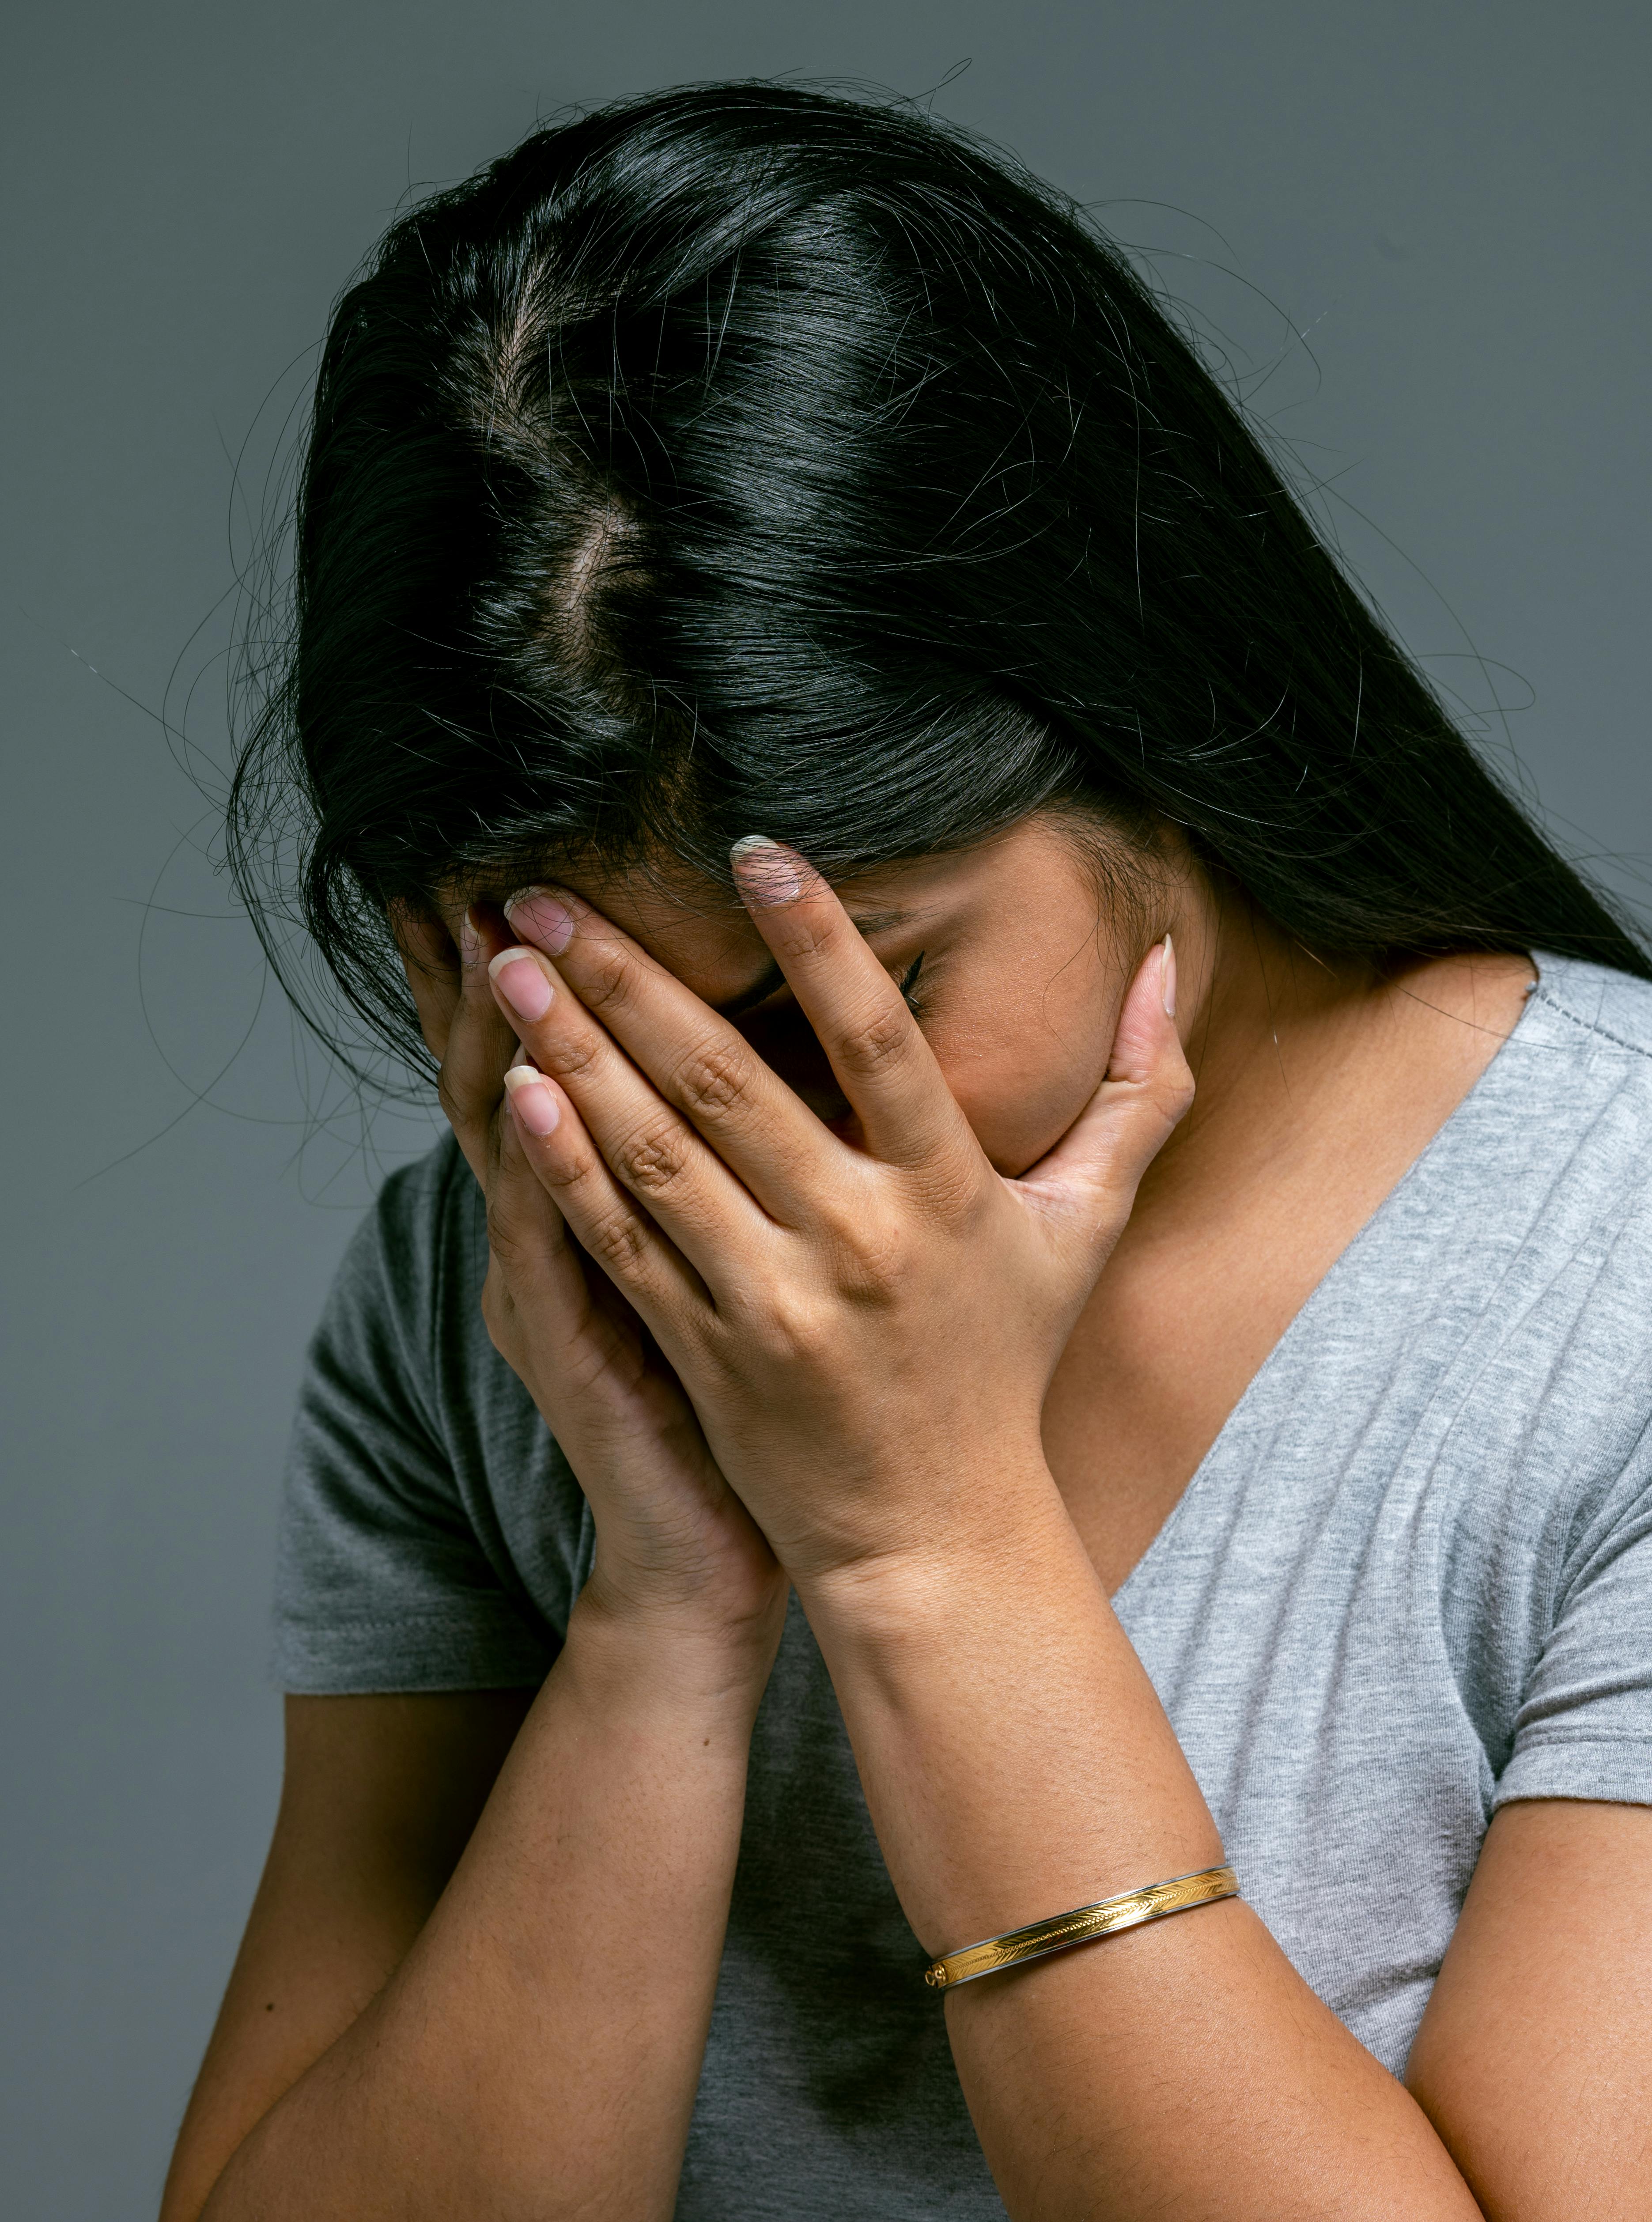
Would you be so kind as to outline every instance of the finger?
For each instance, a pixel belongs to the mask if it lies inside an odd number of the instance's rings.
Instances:
[[[487,1194],[490,1267],[483,1294],[483,1315],[497,1347],[533,1386],[547,1420],[560,1433],[565,1413],[551,1409],[570,1397],[578,1405],[641,1330],[639,1316],[604,1274],[591,1271],[590,1262],[529,1158],[519,1124],[508,1114],[500,1120],[496,1158]]]
[[[562,1345],[572,1344],[588,1319],[591,1300],[580,1252],[552,1196],[529,1162],[516,1120],[502,1119],[498,1150],[487,1189],[487,1226],[490,1253],[512,1312],[531,1318],[536,1342],[542,1346],[549,1333],[554,1371]]]
[[[773,1222],[705,1140],[631,1064],[612,1037],[558,978],[546,957],[518,945],[501,951],[491,963],[494,989],[539,1070],[556,1078],[611,1172],[713,1288],[725,1277],[730,1258],[746,1258],[775,1233]]]
[[[1010,1186],[1087,1249],[1109,1248],[1128,1217],[1142,1176],[1192,1102],[1194,1082],[1174,1020],[1176,971],[1174,946],[1168,934],[1147,953],[1136,972],[1121,1006],[1105,1076],[1083,1113],[1054,1148]]]
[[[632,1306],[669,1353],[694,1320],[714,1309],[706,1285],[691,1264],[614,1176],[565,1090],[531,1066],[522,1064],[506,1070],[507,1116],[513,1131],[513,1143],[547,1192],[577,1242]]]
[[[753,835],[735,844],[731,857],[736,882],[755,924],[788,982],[861,1125],[870,1152],[881,1161],[900,1164],[983,1159],[912,1011],[828,884],[796,851]]]
[[[438,1082],[438,1098],[466,1155],[484,1186],[497,1131],[496,1120],[502,1102],[504,1070],[518,1047],[517,1036],[500,1014],[487,974],[488,959],[508,938],[501,920],[474,907],[459,917],[455,936],[461,963],[461,993],[452,1015]]]
[[[796,1225],[837,1146],[817,1117],[769,1067],[738,1032],[629,937],[588,906],[559,890],[532,888],[506,903],[506,916],[519,938],[555,956],[558,974],[663,1097],[688,1119],[773,1218]]]

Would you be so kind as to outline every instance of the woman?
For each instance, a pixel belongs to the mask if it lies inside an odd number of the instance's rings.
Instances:
[[[1643,949],[1487,777],[1165,315],[1071,210],[1020,172],[922,118],[793,91],[736,85],[653,97],[555,129],[398,223],[333,319],[301,493],[292,664],[238,780],[236,858],[254,903],[298,798],[301,914],[355,1008],[393,1045],[421,1029],[454,1139],[392,1182],[346,1259],[303,1390],[283,1535],[279,1616],[290,1762],[271,1859],[174,2161],[166,2221],[313,2217],[1360,2216],[1557,2218],[1647,2212],[1652,1991],[1637,1887],[1652,1881],[1652,1651],[1648,1636],[1652,968]]]

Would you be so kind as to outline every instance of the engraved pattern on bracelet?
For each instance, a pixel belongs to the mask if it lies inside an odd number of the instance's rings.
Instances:
[[[1225,1865],[1166,1880],[989,1939],[937,1959],[925,1972],[924,1981],[932,1987],[941,1990],[1103,1936],[1239,1894],[1233,1867]]]

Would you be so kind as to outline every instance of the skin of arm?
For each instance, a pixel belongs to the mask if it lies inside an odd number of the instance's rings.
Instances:
[[[612,1290],[596,1288],[497,1108],[512,1041],[486,989],[487,941],[469,936],[465,976],[433,929],[408,968],[442,1073],[442,1097],[488,1200],[490,1261],[484,1315],[573,1461],[597,1519],[596,1564],[539,1694],[293,1700],[287,1780],[269,1866],[169,2176],[162,2222],[487,2216],[497,2222],[612,2213],[645,2219],[671,2213],[719,1962],[740,1832],[751,1730],[783,1622],[787,1585],[770,1552],[715,1466],[691,1410]]]
[[[766,1670],[733,1673],[726,1645],[678,1641],[581,1602],[556,1665],[533,1703],[452,1878],[429,1910],[377,1815],[345,1888],[330,1863],[355,1794],[300,1761],[298,1805],[327,1809],[287,1827],[174,2169],[164,2222],[314,2222],[468,2216],[670,2215],[716,1980],[739,1835],[750,1730]],[[277,2061],[264,2049],[265,1992],[280,2014],[286,1986],[298,1988],[292,2050]],[[456,1755],[430,1752],[426,1736],[423,1776],[401,1786],[415,1811],[451,1796],[429,1781],[431,1759],[449,1784]],[[368,1743],[383,1752],[380,1722],[330,1733],[333,1762]],[[259,2100],[301,2066],[289,2088],[234,2143]]]
[[[286,1702],[286,1759],[280,1808],[268,1857],[210,2043],[183,2122],[163,2198],[160,2222],[192,2222],[242,2139],[361,2013],[401,1963],[451,1876],[532,1698],[528,1690],[408,1697],[288,1698]]]
[[[1645,1911],[1652,1885],[1652,1811],[1644,1806],[1556,1799],[1509,1804],[1495,1815],[1407,2067],[1407,2083],[1443,2137],[1492,2222],[1548,2222],[1585,2214],[1593,2222],[1637,2222],[1652,2210],[1652,1929]]]
[[[535,1067],[512,1075],[512,1110],[541,1179],[656,1334],[694,1402],[714,1453],[794,1579],[831,1671],[891,1876],[922,1945],[933,1953],[1221,1858],[1212,1819],[1043,1459],[1037,1422],[1043,1394],[1072,1320],[1128,1215],[1137,1181],[1188,1100],[1166,952],[1151,951],[1122,999],[1106,1081],[1054,1151],[1014,1183],[983,1162],[888,975],[803,861],[766,844],[751,914],[837,1075],[857,1124],[853,1148],[792,1116],[775,1078],[663,968],[572,896],[511,906],[512,924],[538,945],[495,957],[495,987]],[[1421,2081],[1428,2109],[1385,2071],[1308,1989],[1249,1909],[1229,1901],[960,1989],[944,2005],[962,2083],[1001,2192],[1015,2222],[1171,2213],[1187,2218],[1561,2216],[1547,2192],[1476,2200],[1499,2135],[1476,2111],[1506,2076]],[[1469,1924],[1440,2010],[1494,2045],[1481,2014],[1487,1915]],[[1530,1846],[1502,1853],[1517,1824],[1498,1821],[1492,1904],[1530,1886]],[[1622,2137],[1607,2141],[1622,2212],[1643,2210],[1645,2162]],[[1637,2075],[1652,2051],[1645,2002],[1627,2018]],[[1549,2108],[1538,2137],[1569,2143],[1573,2126]],[[1639,1880],[1652,1871],[1645,1829],[1631,1831]],[[1551,2000],[1529,1993],[1526,2014],[1548,2018]]]

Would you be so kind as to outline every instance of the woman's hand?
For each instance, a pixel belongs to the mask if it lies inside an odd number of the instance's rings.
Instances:
[[[568,1226],[656,1339],[693,1402],[714,1459],[799,1583],[891,1559],[955,1564],[958,1554],[1012,1550],[1032,1494],[1047,1506],[1054,1493],[1039,1437],[1043,1397],[1066,1340],[1128,1215],[1141,1174],[1191,1100],[1192,1083],[1173,1024],[1173,957],[1167,941],[1151,949],[1124,995],[1106,1074],[1087,1108],[1052,1152],[1018,1180],[1001,1177],[981,1151],[910,1011],[826,884],[789,850],[743,843],[736,869],[751,913],[826,1052],[857,1122],[864,1148],[840,1140],[756,1057],[739,1033],[612,926],[575,899],[538,891],[509,910],[524,945],[492,958],[494,993],[531,1061],[507,1075],[520,1147]]]
[[[834,1070],[864,1148],[830,1130],[694,994],[585,906],[538,894],[509,907],[522,946],[492,956],[492,989],[532,1060],[508,1076],[524,1162],[660,1346],[694,1403],[712,1454],[797,1583],[832,1679],[889,1873],[915,1935],[930,1953],[1222,1858],[1215,1824],[1146,1673],[1120,1625],[1043,1461],[1039,1426],[1048,1380],[1151,1161],[1192,1095],[1176,1032],[1169,945],[1149,951],[1121,998],[1105,1076],[1065,1138],[1019,1180],[1001,1177],[979,1147],[901,997],[826,887],[791,854],[767,844],[735,860],[755,921]],[[964,2093],[1008,2212],[1028,2221],[1085,2213],[1473,2215],[1464,2179],[1415,2103],[1313,1995],[1251,1910],[1238,1899],[949,1993],[943,2008]],[[1175,2133],[1191,2106],[1205,2133]]]
[[[402,910],[394,921],[426,1041],[440,1066],[439,1099],[487,1200],[490,1255],[481,1306],[493,1342],[527,1387],[593,1506],[598,1554],[587,1600],[625,1612],[662,1616],[720,1639],[732,1635],[766,1675],[784,1612],[787,1583],[765,1541],[719,1471],[690,1403],[618,1284],[591,1265],[524,1154],[520,1123],[501,1115],[506,1069],[518,1045],[489,988],[487,959],[509,938],[482,911],[455,920],[456,940],[440,922]]]

